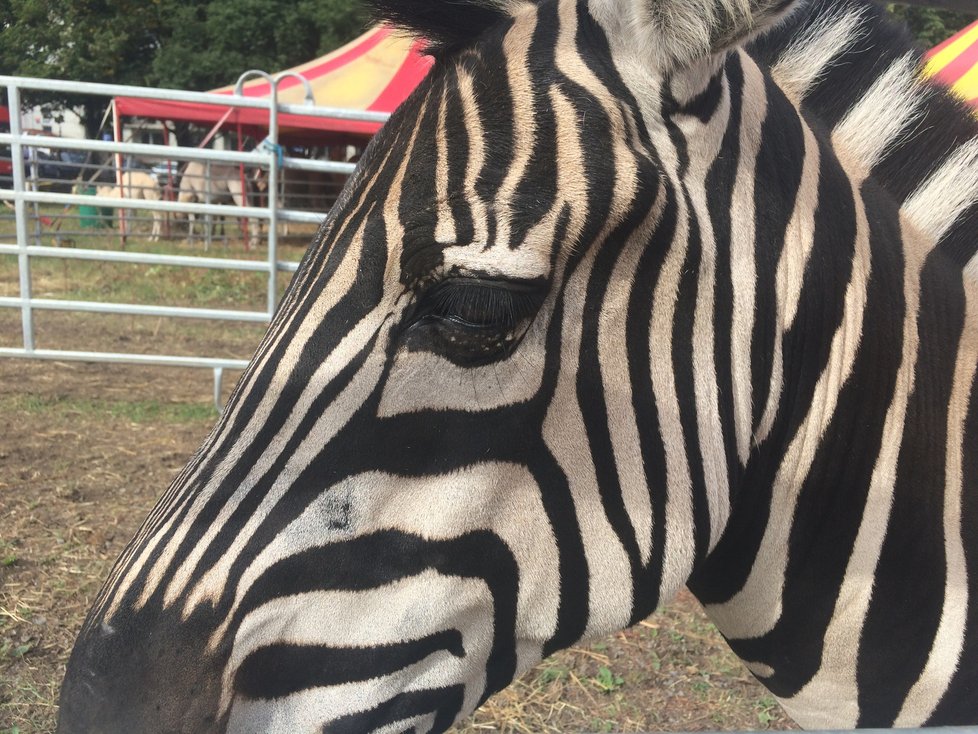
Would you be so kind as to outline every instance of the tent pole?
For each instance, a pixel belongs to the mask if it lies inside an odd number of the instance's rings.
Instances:
[[[111,104],[112,108],[113,124],[113,135],[115,144],[122,142],[121,122],[115,99],[113,99]],[[125,249],[127,244],[127,234],[126,209],[117,209],[117,218],[119,222],[119,229],[121,245],[122,249]],[[120,196],[124,196],[123,188],[123,165],[122,154],[118,152],[114,155],[115,161],[116,185],[118,189]]]

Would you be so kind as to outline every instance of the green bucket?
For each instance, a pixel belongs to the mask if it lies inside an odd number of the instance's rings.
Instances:
[[[108,228],[114,226],[114,209],[110,207],[101,207],[86,205],[78,206],[80,226],[83,229],[95,229]],[[82,195],[93,196],[97,193],[95,186],[85,186],[83,187],[78,187],[78,194]]]

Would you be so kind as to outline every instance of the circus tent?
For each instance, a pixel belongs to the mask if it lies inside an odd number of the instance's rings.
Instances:
[[[961,97],[973,106],[978,107],[978,20],[927,53],[927,61],[926,72],[937,80],[949,86]]]
[[[428,73],[433,61],[422,53],[424,43],[399,36],[388,27],[378,26],[338,50],[289,70],[307,78],[312,89],[316,106],[389,113],[399,106]],[[268,110],[245,109],[206,104],[186,103],[120,97],[115,100],[118,115],[163,120],[177,120],[209,125],[221,123],[229,128],[239,126],[250,131],[268,129]],[[280,114],[280,135],[284,138],[315,135],[368,138],[378,131],[381,123]],[[300,105],[305,101],[305,87],[296,77],[288,76],[279,83],[279,102]],[[268,97],[271,85],[259,78],[246,83],[243,90],[245,97]],[[235,88],[231,85],[211,91],[217,94],[232,95]]]

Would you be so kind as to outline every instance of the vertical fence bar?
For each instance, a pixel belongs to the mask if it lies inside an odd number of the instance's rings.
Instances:
[[[41,191],[40,180],[40,168],[37,148],[32,146],[27,149],[30,163],[30,175],[28,179],[29,186],[31,191],[36,192]],[[31,206],[33,213],[33,244],[41,247],[43,234],[42,227],[42,216],[39,203],[35,202]]]
[[[31,287],[30,254],[28,248],[27,203],[23,197],[26,181],[24,161],[24,149],[20,139],[23,132],[21,122],[21,106],[20,89],[14,84],[9,84],[7,88],[10,113],[10,130],[13,138],[11,152],[14,194],[21,194],[14,200],[18,254],[19,286],[20,291],[24,350],[29,353],[35,351],[35,346],[31,300]]]
[[[278,85],[279,79],[275,79],[269,96],[270,100],[270,115],[268,141],[272,144],[268,146],[269,159],[268,200],[269,212],[268,235],[268,309],[269,321],[273,319],[277,304],[277,257],[278,235],[278,189],[280,172],[278,163],[280,158],[278,135],[279,131],[278,110]]]
[[[213,371],[214,385],[213,395],[215,407],[218,413],[222,413],[223,407],[221,397],[223,382],[223,368],[219,367],[215,367]]]
[[[118,220],[121,244],[122,248],[126,249],[128,230],[127,221],[128,213],[126,209],[120,208],[115,210],[115,215]],[[116,185],[118,188],[119,195],[124,197],[123,190],[123,160],[122,153],[116,153],[114,157]],[[121,121],[118,111],[115,99],[113,99],[111,105],[113,120],[113,134],[115,143],[122,142],[122,132]]]

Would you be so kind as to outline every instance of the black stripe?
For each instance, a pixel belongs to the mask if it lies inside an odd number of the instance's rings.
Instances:
[[[964,296],[961,280],[948,271],[953,265],[936,252],[930,256],[922,272],[920,315],[918,321],[920,344],[915,387],[908,406],[887,535],[882,548],[860,649],[859,667],[861,727],[891,727],[906,696],[925,666],[942,611],[946,571],[943,513],[946,469],[947,415],[955,367],[954,351],[947,346],[959,343],[964,323]],[[899,634],[899,644],[894,644],[894,633]]]
[[[251,699],[272,699],[282,697],[308,689],[363,681],[395,673],[430,657],[445,654],[459,659],[465,656],[461,632],[454,630],[447,630],[407,641],[367,647],[329,647],[321,645],[304,645],[280,643],[262,647],[248,655],[235,673],[234,688],[236,694]]]
[[[736,492],[741,474],[734,421],[734,398],[732,376],[732,349],[733,287],[731,265],[733,191],[741,158],[740,141],[744,84],[743,71],[739,55],[731,54],[726,65],[730,117],[721,148],[725,153],[718,157],[708,172],[706,189],[713,194],[708,200],[708,210],[713,227],[716,246],[716,280],[714,292],[714,356],[717,379],[719,412],[727,464],[729,470],[728,481],[731,503],[736,502]]]
[[[382,704],[370,710],[349,715],[325,724],[322,730],[324,734],[362,734],[373,730],[387,723],[402,721],[436,712],[431,731],[438,732],[447,730],[458,716],[464,702],[464,686],[451,686],[435,689],[400,693]],[[414,732],[413,728],[407,732]]]
[[[964,642],[958,669],[943,699],[927,722],[926,726],[974,725],[978,718],[978,698],[975,694],[975,682],[978,678],[978,571],[978,492],[973,489],[978,486],[978,374],[971,385],[969,406],[965,427],[965,438],[962,450],[962,465],[961,531],[968,582],[967,593],[968,602]]]

